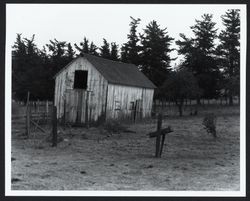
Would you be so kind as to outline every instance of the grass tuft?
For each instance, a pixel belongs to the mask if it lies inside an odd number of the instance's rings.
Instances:
[[[207,114],[204,118],[203,121],[202,125],[203,123],[205,130],[206,128],[207,133],[212,134],[212,135],[215,139],[217,137],[216,130],[216,117],[213,113],[209,113],[211,114]]]

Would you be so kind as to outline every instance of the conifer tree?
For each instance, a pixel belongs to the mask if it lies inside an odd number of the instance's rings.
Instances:
[[[13,98],[16,98],[20,100],[25,100],[25,97],[29,89],[27,85],[28,80],[27,79],[29,78],[26,73],[27,72],[29,68],[26,63],[27,57],[27,51],[25,43],[23,37],[22,39],[22,34],[17,34],[17,37],[15,42],[13,46],[11,47],[13,48],[12,55],[12,93]]]
[[[18,34],[16,42],[14,43],[13,50],[12,59],[13,63],[12,74],[12,86],[13,98],[26,101],[27,92],[29,91],[31,95],[30,96],[30,100],[43,99],[49,99],[51,94],[49,92],[48,82],[47,81],[49,77],[53,77],[49,73],[47,64],[48,58],[45,52],[40,51],[35,43],[35,34],[30,39],[21,37],[21,34]]]
[[[73,57],[74,59],[75,51],[73,49],[71,45],[71,43],[68,43],[67,45],[66,56],[68,59],[68,61],[72,61]]]
[[[215,56],[215,46],[214,41],[217,36],[217,30],[215,27],[216,23],[212,22],[212,14],[203,14],[201,20],[196,20],[196,24],[193,26],[191,26],[191,31],[192,30],[194,34],[194,38],[187,38],[184,34],[180,34],[181,40],[176,41],[176,43],[179,47],[178,54],[182,54],[186,57],[183,65],[190,70],[191,70],[194,75],[198,80],[199,87],[203,90],[203,97],[208,98],[215,98],[218,94],[218,81],[220,78],[220,74],[218,69],[217,62]],[[200,102],[198,98],[198,103]]]
[[[110,51],[110,45],[107,41],[107,40],[103,38],[103,44],[100,49],[100,56],[104,58],[109,59],[111,58]]]
[[[130,27],[130,32],[127,36],[128,40],[128,42],[124,44],[123,45],[121,49],[121,60],[124,62],[128,63],[132,63],[136,65],[139,65],[140,63],[140,58],[139,54],[140,50],[141,49],[139,44],[137,43],[141,40],[140,39],[137,33],[137,28],[141,20],[138,18],[136,19],[132,17],[129,18],[131,18]]]
[[[89,54],[97,56],[99,56],[98,52],[97,51],[98,49],[96,45],[92,42],[90,44],[89,50]]]
[[[144,30],[144,31],[143,35],[140,35],[142,47],[142,50],[140,54],[141,58],[141,69],[144,74],[157,86],[161,86],[165,80],[170,70],[170,63],[171,59],[169,53],[173,50],[169,48],[173,39],[168,34],[166,30],[166,28],[162,29],[160,27],[157,23],[156,21],[153,21],[148,24]]]
[[[229,98],[229,104],[233,106],[233,96],[235,95],[239,96],[240,92],[240,40],[239,42],[240,36],[240,15],[239,10],[235,9],[230,9],[224,14],[226,15],[222,15],[222,20],[224,27],[225,25],[225,30],[222,30],[220,34],[219,35],[220,44],[217,49],[218,51],[218,55],[220,59],[221,68],[223,69],[223,74],[225,82],[225,87],[228,92]]]
[[[74,45],[77,50],[79,51],[79,55],[82,54],[87,53],[88,55],[89,51],[89,41],[85,36],[83,42],[80,42],[80,46],[79,46],[75,43]]]
[[[50,44],[46,44],[46,45],[51,53],[52,58],[53,57],[57,57],[59,58],[64,56],[66,51],[66,42],[64,41],[59,41],[56,39],[52,40],[50,40]]]
[[[111,45],[111,49],[110,58],[111,60],[118,61],[119,60],[118,51],[118,45],[114,42],[112,42]]]
[[[67,42],[65,41],[59,41],[55,39],[54,40],[50,40],[50,43],[45,45],[47,46],[50,53],[49,56],[49,64],[46,69],[50,71],[50,78],[48,81],[49,85],[51,86],[48,90],[48,94],[50,94],[52,98],[53,97],[54,89],[54,81],[53,76],[57,73],[64,67],[69,63],[69,61],[67,55]]]
[[[84,37],[84,42],[82,43],[81,44],[83,48],[83,52],[85,53],[89,53],[89,40],[85,38],[87,37]]]
[[[46,44],[50,53],[50,56],[51,66],[53,74],[55,74],[67,64],[68,62],[66,54],[67,50],[66,49],[67,45],[66,41],[59,41],[56,39],[52,40],[50,40],[50,44]]]
[[[121,50],[121,55],[120,53],[121,57],[121,61],[125,63],[129,63],[128,54],[128,48],[127,44],[123,44],[120,50]]]
[[[99,55],[97,51],[98,50],[97,46],[93,43],[93,40],[89,45],[89,41],[85,36],[83,42],[80,42],[80,46],[79,46],[76,44],[74,44],[74,45],[76,49],[79,52],[78,55],[84,54],[85,53],[97,56]]]

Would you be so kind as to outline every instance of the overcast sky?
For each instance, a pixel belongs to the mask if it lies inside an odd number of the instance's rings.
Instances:
[[[218,32],[223,28],[221,20],[221,15],[225,14],[227,9],[237,8],[237,5],[177,5],[157,4],[159,5],[145,4],[119,4],[96,4],[98,5],[90,4],[7,4],[7,40],[13,45],[16,38],[16,33],[22,33],[22,36],[29,38],[35,33],[35,42],[40,48],[51,40],[55,38],[60,41],[65,41],[79,44],[85,36],[91,41],[93,41],[97,46],[101,47],[104,37],[109,42],[116,42],[120,46],[127,41],[127,35],[129,31],[130,16],[141,19],[141,23],[138,27],[138,32],[142,33],[142,29],[152,20],[156,20],[161,28],[167,28],[168,34],[176,40],[179,40],[179,33],[183,33],[189,37],[193,35],[189,27],[195,24],[195,19],[201,19],[201,15],[205,13],[213,14],[213,21],[217,23]],[[172,52],[171,57],[177,57],[177,52]],[[176,48],[174,42],[172,48]]]

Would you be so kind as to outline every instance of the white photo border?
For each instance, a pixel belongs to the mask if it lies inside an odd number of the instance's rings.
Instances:
[[[9,29],[8,22],[10,17],[8,12],[8,8],[15,4],[6,4],[6,37],[5,60],[5,196],[69,196],[73,197],[78,196],[123,196],[128,197],[132,196],[149,197],[171,197],[173,196],[180,197],[245,197],[246,195],[246,58],[246,50],[247,42],[246,38],[247,34],[247,8],[246,4],[200,4],[200,6],[229,6],[236,9],[240,9],[240,20],[241,24],[240,39],[240,88],[240,191],[75,191],[41,190],[12,190],[11,187],[11,100],[12,83],[11,70],[11,52],[12,40],[9,36]],[[180,6],[191,5],[189,4],[175,4]]]

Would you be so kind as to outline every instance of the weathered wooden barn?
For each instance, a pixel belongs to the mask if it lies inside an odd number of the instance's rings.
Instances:
[[[91,55],[85,54],[75,59],[55,75],[55,96],[54,102],[57,107],[57,117],[63,119],[67,122],[84,124],[88,123],[98,123],[110,119],[128,119],[133,120],[135,119],[149,117],[151,114],[154,90],[157,87],[134,65],[105,59]]]

